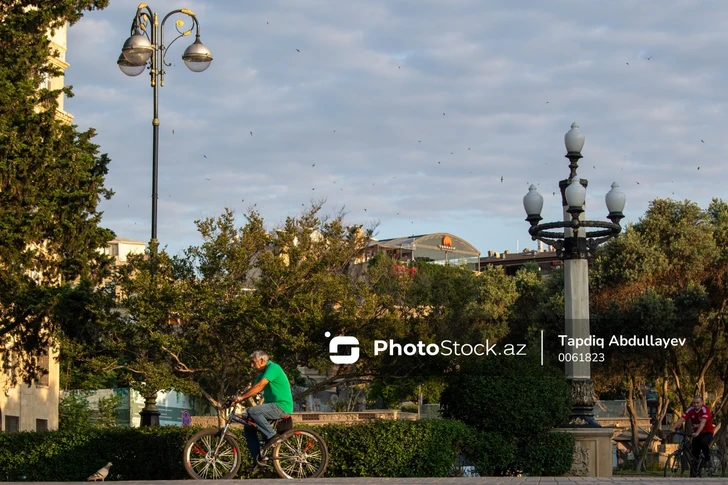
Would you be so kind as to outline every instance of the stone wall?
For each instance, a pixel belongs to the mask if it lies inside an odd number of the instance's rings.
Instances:
[[[307,425],[348,424],[379,421],[382,420],[417,420],[417,413],[407,413],[395,410],[370,410],[362,412],[300,412],[292,413],[292,416],[294,425],[302,424]],[[218,426],[217,417],[213,416],[191,416],[191,426],[214,427]],[[232,426],[242,426],[237,423]]]

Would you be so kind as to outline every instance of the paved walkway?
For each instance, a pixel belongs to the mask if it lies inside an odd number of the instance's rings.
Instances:
[[[198,482],[196,483],[214,483],[218,485],[282,485],[288,483],[298,483],[308,485],[425,485],[433,484],[472,485],[570,485],[576,484],[593,485],[609,484],[638,485],[664,485],[678,483],[707,484],[728,484],[728,478],[701,478],[697,479],[683,478],[641,477],[586,478],[546,477],[512,478],[494,477],[473,478],[331,478],[283,481],[279,479],[264,479],[212,481]],[[188,480],[180,481],[161,481],[112,482],[114,483],[136,485],[146,484],[153,485],[189,485],[193,482]],[[85,484],[89,482],[65,482],[70,483]],[[14,482],[28,485],[32,482]],[[63,482],[55,482],[54,485],[63,485]],[[50,482],[35,482],[47,485]]]

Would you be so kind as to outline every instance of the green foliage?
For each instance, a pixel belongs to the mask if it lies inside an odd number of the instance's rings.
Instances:
[[[423,404],[438,403],[442,390],[444,386],[442,377],[434,377],[427,379],[403,379],[395,380],[383,378],[377,380],[369,385],[367,389],[367,398],[370,403],[377,407],[395,409],[404,401],[418,401],[420,391],[422,392],[423,400]]]
[[[419,412],[419,408],[417,404],[405,404],[400,407],[400,411],[410,413],[415,413],[415,414]]]
[[[93,128],[83,133],[56,118],[58,95],[71,95],[70,88],[50,91],[38,88],[45,77],[58,75],[61,71],[47,60],[51,53],[48,33],[68,22],[72,24],[80,18],[85,10],[105,7],[109,0],[60,0],[51,2],[24,0],[4,3],[0,7],[0,97],[0,255],[0,357],[6,370],[13,367],[12,380],[30,382],[40,373],[37,357],[46,352],[50,342],[64,327],[68,299],[73,300],[76,280],[98,283],[108,274],[111,259],[97,251],[113,237],[112,231],[99,227],[101,216],[97,206],[101,198],[110,198],[113,192],[103,187],[110,160],[92,141],[95,134]]]
[[[570,414],[570,394],[564,375],[546,366],[541,366],[535,356],[499,356],[495,358],[479,358],[468,362],[445,379],[447,384],[441,396],[442,416],[457,419],[477,429],[485,431],[503,430],[504,434],[519,439],[529,439],[544,431],[564,423]]]
[[[100,428],[112,428],[117,426],[117,407],[122,403],[122,397],[115,394],[108,397],[98,399],[98,408],[95,425]]]
[[[0,434],[0,479],[8,481],[81,481],[109,461],[113,463],[108,480],[174,480],[188,478],[182,463],[182,451],[185,443],[199,428],[159,427],[155,428],[118,428]],[[386,421],[353,425],[333,425],[315,428],[327,442],[331,458],[326,476],[354,477],[359,476],[385,477],[448,476],[452,473],[458,454],[469,449],[466,442],[474,432],[462,423],[445,420],[424,420],[419,422],[405,421]],[[241,429],[234,429],[242,449],[243,465],[237,479],[248,477],[246,466],[250,461]],[[151,452],[155,459],[148,459]]]
[[[73,392],[60,399],[59,404],[59,429],[64,430],[85,430],[91,427],[92,417],[90,406],[86,398],[86,393],[80,392]]]
[[[469,458],[475,467],[476,472],[482,476],[502,476],[513,475],[516,471],[515,464],[517,453],[517,448],[515,440],[511,437],[507,437],[500,433],[492,431],[475,431],[470,433],[466,441],[464,452]]]
[[[326,476],[345,477],[367,476],[372,477],[439,477],[450,476],[459,454],[465,450],[465,441],[472,432],[470,428],[458,422],[446,420],[422,420],[420,421],[383,421],[350,425],[329,425],[317,429],[327,442],[330,454],[330,461]]]
[[[91,428],[111,428],[117,426],[117,416],[116,409],[122,401],[121,396],[115,395],[99,399],[97,405],[97,409],[92,409],[87,399],[89,395],[89,392],[79,391],[73,391],[60,399],[59,404],[59,429],[63,431],[73,430],[83,432]]]
[[[567,433],[558,433],[546,432],[538,435],[526,443],[519,449],[516,462],[518,469],[531,476],[560,476],[571,470],[575,440],[574,435]]]
[[[182,462],[182,450],[185,443],[194,432],[195,428],[161,427],[149,428],[121,428],[56,431],[42,432],[0,433],[0,479],[11,481],[84,481],[87,477],[110,461],[113,463],[108,480],[169,480],[187,478]]]

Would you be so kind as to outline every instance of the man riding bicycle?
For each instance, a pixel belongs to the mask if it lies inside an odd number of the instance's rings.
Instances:
[[[708,407],[703,404],[702,396],[695,396],[692,402],[692,405],[676,423],[670,429],[671,434],[689,419],[692,425],[692,435],[693,439],[692,446],[692,453],[696,461],[695,466],[691,466],[691,476],[695,476],[697,470],[694,469],[699,461],[701,452],[703,453],[704,459],[703,464],[710,464],[710,447],[713,437],[714,427],[711,413]]]
[[[265,440],[263,452],[281,440],[280,434],[275,431],[268,421],[281,419],[293,413],[293,402],[290,384],[288,378],[282,368],[277,364],[270,360],[266,352],[258,350],[250,355],[251,367],[259,372],[252,387],[237,396],[231,401],[231,405],[245,400],[263,392],[264,403],[246,409],[247,414],[264,436]],[[257,468],[257,459],[261,454],[260,443],[255,426],[244,425],[245,435],[249,451],[253,460],[252,472]]]

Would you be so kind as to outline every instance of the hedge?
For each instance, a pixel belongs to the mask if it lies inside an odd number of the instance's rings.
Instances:
[[[531,476],[559,476],[570,470],[572,464],[575,439],[573,435],[568,433],[545,432],[537,436],[519,449],[516,467]]]
[[[415,421],[385,421],[347,425],[329,425],[315,428],[327,441],[330,457],[326,477],[442,477],[452,475],[459,455],[467,457],[482,475],[510,474],[519,467],[531,474],[561,474],[569,468],[562,469],[567,448],[569,466],[574,437],[547,432],[522,450],[496,433],[477,431],[460,422],[438,419]],[[94,429],[81,432],[64,431],[0,433],[0,481],[82,481],[109,461],[113,463],[108,480],[171,480],[188,478],[182,463],[182,449],[185,443],[199,428],[169,427],[154,428],[128,428]],[[235,429],[242,449],[243,463],[237,478],[246,478],[250,460],[241,429]],[[263,471],[262,476],[276,476],[271,467]]]

